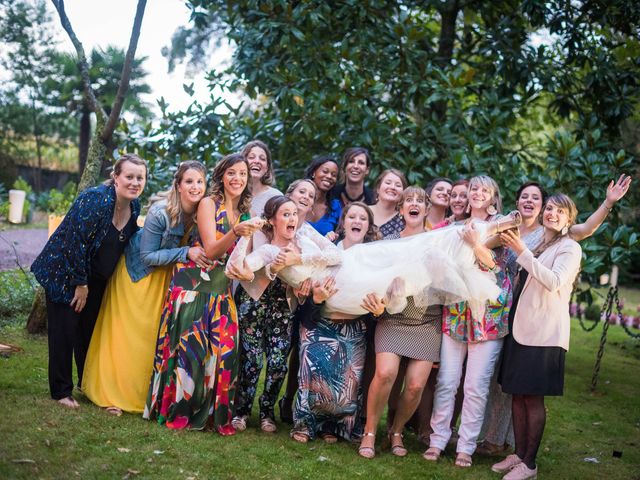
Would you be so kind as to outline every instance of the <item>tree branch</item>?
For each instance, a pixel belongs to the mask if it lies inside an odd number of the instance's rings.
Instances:
[[[91,109],[99,116],[106,117],[106,113],[97,99],[91,86],[91,82],[88,64],[83,46],[74,31],[65,10],[64,0],[51,0],[54,6],[58,12],[62,26],[70,38],[78,56],[78,65],[80,72],[85,97]]]
[[[115,129],[121,113],[128,88],[136,50],[138,41],[140,35],[141,25],[146,5],[146,0],[138,0],[137,8],[129,44],[124,63],[115,102],[112,109],[101,136],[102,141],[105,142],[109,140]]]

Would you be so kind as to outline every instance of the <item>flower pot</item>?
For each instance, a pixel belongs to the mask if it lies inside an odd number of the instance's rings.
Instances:
[[[26,192],[23,190],[15,190],[11,189],[13,190],[9,190],[9,201],[10,205],[8,219],[10,223],[22,223],[23,217],[23,212],[24,204],[26,197]]]
[[[60,215],[50,214],[48,218],[48,237],[52,237],[51,236],[55,231],[64,219],[64,215]]]

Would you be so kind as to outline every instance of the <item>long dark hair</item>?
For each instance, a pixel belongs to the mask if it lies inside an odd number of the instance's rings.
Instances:
[[[244,157],[238,153],[234,153],[225,156],[216,164],[212,172],[211,181],[211,186],[208,193],[213,199],[219,202],[224,202],[224,185],[223,178],[227,169],[238,163],[243,162],[247,167],[247,182],[245,188],[241,194],[238,206],[240,214],[250,212],[251,200],[251,185],[248,178],[249,172],[249,168],[248,163]]]
[[[270,150],[266,143],[256,139],[254,139],[246,144],[243,149],[241,153],[244,158],[247,159],[250,152],[255,146],[261,149],[265,152],[267,161],[267,171],[262,177],[260,182],[264,185],[273,185],[275,181],[275,174],[274,172],[272,158]]]
[[[351,208],[355,206],[363,208],[367,214],[369,225],[363,240],[363,243],[379,240],[382,238],[377,226],[374,223],[374,216],[369,206],[359,200],[348,204],[343,208],[338,225],[337,232],[342,239],[345,235],[344,227],[344,223],[346,216]]]

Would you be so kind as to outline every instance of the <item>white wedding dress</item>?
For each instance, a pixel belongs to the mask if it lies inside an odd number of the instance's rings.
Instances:
[[[344,251],[337,248],[305,223],[298,231],[295,241],[302,254],[302,264],[284,268],[278,274],[279,279],[296,288],[308,277],[318,282],[330,275],[335,276],[337,293],[326,301],[324,309],[326,314],[338,313],[357,315],[368,313],[360,306],[366,294],[373,293],[387,300],[387,312],[398,313],[405,309],[407,297],[413,296],[416,306],[425,307],[432,304],[450,304],[462,301],[468,301],[473,312],[481,314],[487,300],[495,300],[500,292],[493,273],[481,270],[478,266],[472,249],[461,237],[462,225],[455,225],[395,240],[385,240],[355,245]],[[264,268],[270,278],[269,265],[276,257],[280,250],[276,245],[264,244],[247,255],[249,239],[242,237],[228,262],[240,265],[244,258],[248,268],[255,272]],[[498,230],[495,222],[473,222],[483,241]],[[389,291],[394,279],[399,279],[394,290]]]

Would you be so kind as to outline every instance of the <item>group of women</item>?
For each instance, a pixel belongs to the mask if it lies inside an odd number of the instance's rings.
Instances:
[[[255,139],[240,152],[220,159],[208,179],[204,165],[192,160],[178,165],[171,188],[153,197],[141,231],[136,224],[147,171],[144,161],[129,153],[117,160],[110,181],[82,192],[31,268],[47,294],[50,396],[66,408],[80,407],[73,397],[72,358],[75,354],[79,387],[89,400],[116,415],[136,411],[172,429],[214,429],[223,436],[247,429],[262,369],[266,366],[265,382],[258,406],[261,431],[277,431],[275,408],[284,380],[289,379],[279,407],[282,420],[292,422],[291,438],[304,443],[318,436],[331,444],[340,438],[360,442],[359,455],[373,459],[379,420],[388,404],[388,438],[393,455],[406,456],[402,435],[408,422],[428,441],[424,459],[436,462],[452,437],[461,405],[455,465],[469,468],[482,430],[487,446],[511,445],[515,452],[491,468],[511,480],[536,477],[536,457],[545,424],[544,396],[563,394],[564,356],[569,344],[568,302],[582,257],[578,241],[594,233],[631,184],[625,175],[609,185],[605,201],[583,224],[576,225],[576,207],[566,194],[548,195],[538,183],[528,182],[517,191],[516,213],[503,217],[500,189],[492,178],[482,175],[454,182],[438,177],[424,189],[408,185],[404,174],[394,168],[382,171],[371,190],[365,185],[372,162],[366,148],[348,148],[340,165],[331,157],[315,157],[300,180],[291,183],[284,196],[274,186],[273,162],[267,145]],[[437,378],[434,387],[425,389],[429,378]]]

